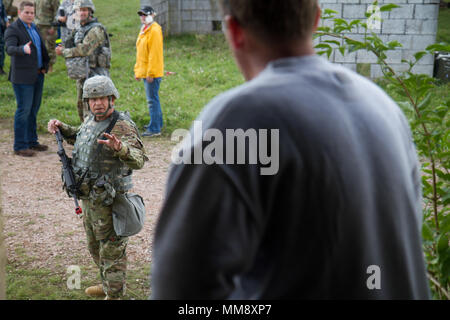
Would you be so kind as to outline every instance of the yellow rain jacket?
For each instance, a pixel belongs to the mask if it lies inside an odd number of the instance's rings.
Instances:
[[[137,40],[136,45],[137,50],[136,55],[136,63],[134,69],[135,77],[140,78],[145,78],[150,77],[154,78],[163,77],[164,71],[163,46],[163,36],[161,27],[158,23],[154,22],[144,31],[145,26],[143,26]]]

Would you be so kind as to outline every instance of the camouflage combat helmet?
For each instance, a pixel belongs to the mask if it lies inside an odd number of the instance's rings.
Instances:
[[[114,84],[110,78],[106,76],[95,76],[86,80],[83,87],[83,99],[95,98],[109,96],[114,96],[117,100],[119,97],[119,93]]]
[[[94,4],[92,0],[75,0],[74,3],[73,7],[74,9],[87,8],[91,9],[93,14],[95,12],[95,8]]]

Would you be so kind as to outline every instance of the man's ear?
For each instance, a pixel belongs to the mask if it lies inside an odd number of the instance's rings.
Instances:
[[[321,15],[321,9],[319,5],[317,5],[317,10],[314,22],[313,31],[313,32],[317,32],[316,31],[319,26]]]
[[[235,18],[229,15],[228,14],[225,18],[226,30],[228,36],[228,40],[233,49],[240,49],[243,47],[245,38],[244,30]]]

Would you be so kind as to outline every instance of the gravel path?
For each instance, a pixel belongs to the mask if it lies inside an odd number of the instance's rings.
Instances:
[[[57,273],[65,273],[68,265],[89,265],[93,263],[87,250],[82,220],[75,215],[73,201],[61,188],[61,168],[55,138],[49,134],[39,134],[39,142],[49,146],[49,150],[31,158],[26,158],[14,155],[13,151],[12,120],[0,120],[0,153],[1,201],[3,213],[5,244],[7,252],[7,263],[17,267],[50,269]],[[130,268],[138,268],[151,262],[151,251],[154,227],[161,206],[170,159],[171,150],[174,145],[171,141],[163,138],[146,139],[143,140],[150,159],[141,170],[136,170],[133,175],[134,187],[132,191],[141,195],[145,201],[147,213],[144,229],[137,235],[130,238],[127,253]],[[64,143],[67,154],[71,155],[72,147]]]

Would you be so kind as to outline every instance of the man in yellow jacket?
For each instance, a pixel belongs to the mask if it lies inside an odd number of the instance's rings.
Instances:
[[[137,54],[136,52],[136,63],[134,68],[135,78],[138,81],[143,79],[149,110],[150,118],[150,122],[142,136],[157,136],[161,134],[161,129],[163,126],[163,117],[159,97],[159,90],[161,81],[164,73],[163,42],[162,28],[154,19],[156,14],[153,8],[149,6],[145,6],[137,12],[143,24],[136,43]]]

